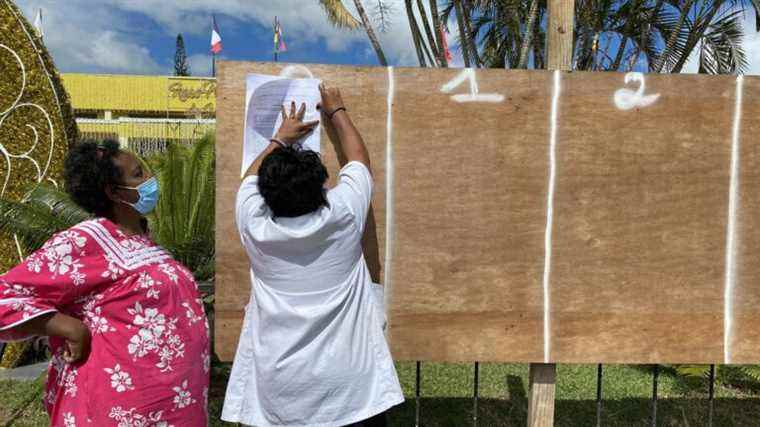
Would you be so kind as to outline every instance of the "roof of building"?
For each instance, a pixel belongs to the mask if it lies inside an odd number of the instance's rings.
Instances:
[[[213,116],[216,108],[215,101],[216,78],[160,76],[62,73],[61,77],[65,87],[70,96],[74,109],[78,111],[120,111],[133,113],[150,112],[186,113],[190,116],[200,114]]]

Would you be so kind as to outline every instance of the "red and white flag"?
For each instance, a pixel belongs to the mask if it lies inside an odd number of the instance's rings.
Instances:
[[[214,17],[212,15],[212,23],[211,46],[211,50],[214,54],[218,54],[222,49],[222,39]]]
[[[439,31],[440,29],[442,47],[444,51],[445,57],[447,61],[452,61],[453,57],[449,49],[446,34],[443,29],[443,25],[441,25]]]

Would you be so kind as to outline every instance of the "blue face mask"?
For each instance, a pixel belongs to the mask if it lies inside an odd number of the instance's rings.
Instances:
[[[137,187],[119,186],[119,187],[138,191],[139,197],[138,201],[135,203],[123,202],[130,205],[138,212],[143,215],[146,215],[155,209],[158,201],[159,193],[159,188],[157,179],[154,176],[141,184]]]

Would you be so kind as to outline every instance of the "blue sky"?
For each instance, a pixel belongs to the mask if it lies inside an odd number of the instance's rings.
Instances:
[[[221,57],[238,60],[272,60],[272,21],[277,14],[284,29],[288,51],[280,56],[287,62],[330,63],[377,65],[377,61],[364,32],[339,30],[330,25],[317,1],[312,0],[17,0],[26,18],[33,22],[37,8],[42,8],[45,42],[62,72],[126,73],[133,74],[171,74],[177,33],[183,33],[193,75],[208,75],[210,71],[210,37],[211,17],[214,13],[225,45]],[[393,65],[415,65],[415,60],[402,0],[385,1],[394,7],[397,16],[388,32],[380,35],[386,53]],[[344,2],[353,11],[353,2]]]
[[[284,29],[288,50],[280,59],[289,62],[377,65],[376,57],[363,30],[348,31],[336,29],[330,25],[316,0],[16,0],[26,16],[32,22],[38,7],[43,10],[45,41],[59,69],[64,72],[82,72],[132,74],[172,74],[176,34],[183,33],[192,74],[202,76],[211,73],[210,40],[211,15],[215,13],[225,48],[220,56],[227,59],[267,61],[272,60],[272,35],[271,26],[274,16],[278,16]],[[415,66],[417,62],[411,41],[403,0],[384,0],[393,10],[392,25],[388,31],[379,35],[390,64],[398,66]],[[760,74],[760,36],[755,31],[753,19],[748,15],[745,24],[745,46],[750,64],[749,74]],[[454,37],[450,36],[450,44],[455,57],[454,66],[463,66]],[[685,71],[696,72],[696,63],[685,66]],[[345,6],[354,13],[353,1],[344,1]],[[365,6],[372,14],[372,1],[364,0]]]

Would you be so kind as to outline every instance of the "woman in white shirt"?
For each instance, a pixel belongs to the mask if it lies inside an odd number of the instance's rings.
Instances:
[[[292,146],[315,129],[318,122],[303,123],[305,106],[291,105],[290,114],[282,109],[283,123],[268,147],[251,165],[240,187],[236,204],[237,225],[251,264],[252,290],[227,390],[222,416],[223,420],[261,427],[270,426],[334,427],[341,426],[385,426],[384,412],[404,400],[383,330],[384,314],[381,298],[377,298],[362,251],[361,241],[370,204],[373,184],[368,153],[361,137],[349,117],[338,89],[321,86],[323,125],[333,127],[343,155],[338,185],[328,190],[324,188],[328,175],[317,153]]]

